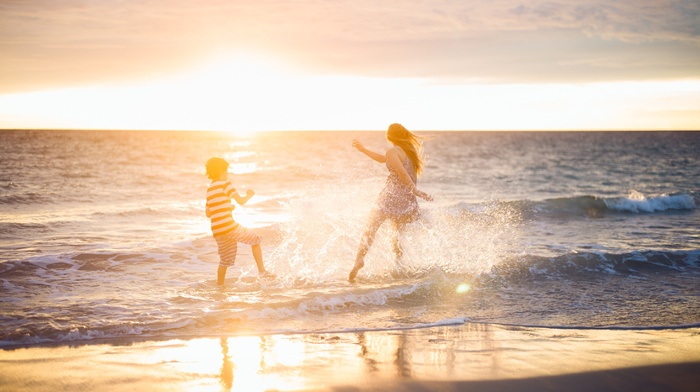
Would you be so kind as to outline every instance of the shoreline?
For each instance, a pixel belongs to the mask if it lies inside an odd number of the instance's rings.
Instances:
[[[671,331],[694,330],[700,335],[700,323],[675,325],[643,326],[605,326],[601,327],[573,326],[552,326],[502,323],[492,323],[462,320],[462,318],[456,318],[434,323],[369,329],[336,329],[305,331],[288,331],[248,332],[239,333],[223,336],[227,338],[238,338],[255,336],[262,337],[268,336],[317,335],[367,334],[443,328],[459,328],[467,325],[475,328],[479,326],[514,330],[523,329],[558,331],[564,332],[574,330],[583,332],[588,331],[627,331],[631,332],[648,331]],[[141,343],[169,341],[185,341],[201,339],[221,339],[221,335],[181,335],[165,336],[131,335],[129,336],[120,336],[50,341],[34,343],[0,344],[0,352],[20,349],[69,347],[74,348],[93,345],[111,345],[115,346],[130,345]],[[450,320],[460,320],[454,322]]]
[[[466,323],[462,324],[400,330],[235,336],[215,338],[210,337],[186,339],[120,339],[107,342],[90,341],[68,342],[36,346],[3,347],[0,351],[0,386],[15,391],[99,390],[104,391],[179,391],[202,390],[247,391],[381,391],[447,391],[473,388],[486,391],[510,390],[625,390],[642,387],[646,390],[696,390],[700,380],[700,328],[627,330],[613,329],[555,329]]]

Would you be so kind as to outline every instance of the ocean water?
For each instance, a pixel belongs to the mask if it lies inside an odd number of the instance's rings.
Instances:
[[[402,267],[394,264],[387,223],[380,231],[355,284],[347,282],[364,224],[387,175],[386,169],[350,147],[354,137],[376,151],[389,147],[382,132],[272,132],[244,135],[204,132],[0,131],[0,345],[7,346],[111,338],[163,338],[415,328],[470,322],[560,328],[675,328],[700,325],[700,132],[434,132],[425,146],[428,164],[418,186],[434,196],[434,202],[421,201],[422,217],[408,227],[402,238],[405,254]],[[279,278],[259,281],[248,246],[240,246],[237,265],[229,270],[225,287],[216,287],[217,251],[203,207],[208,182],[203,163],[215,154],[231,162],[230,178],[238,190],[255,189],[256,196],[233,213],[238,221],[262,233],[265,263]]]

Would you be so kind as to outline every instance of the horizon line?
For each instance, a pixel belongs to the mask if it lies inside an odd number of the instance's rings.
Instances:
[[[271,129],[265,130],[218,130],[196,129],[129,129],[107,128],[39,128],[0,128],[0,132],[5,131],[94,131],[117,132],[203,132],[218,133],[249,134],[271,132],[385,132],[385,129],[281,129],[275,130]],[[698,132],[700,129],[625,129],[621,128],[589,129],[582,128],[580,129],[411,129],[412,132]]]

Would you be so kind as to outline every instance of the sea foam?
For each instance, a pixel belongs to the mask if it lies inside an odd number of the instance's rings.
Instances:
[[[695,208],[695,201],[692,196],[683,193],[670,195],[664,194],[656,196],[652,196],[648,197],[637,191],[632,191],[628,197],[622,198],[617,198],[605,199],[606,206],[613,210],[629,212],[644,212],[649,213],[656,212],[660,212],[672,210],[691,210]]]

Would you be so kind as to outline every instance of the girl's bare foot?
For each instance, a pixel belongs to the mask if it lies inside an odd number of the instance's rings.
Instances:
[[[349,281],[350,283],[354,283],[358,272],[364,266],[364,262],[360,261],[361,262],[356,262],[354,266],[349,275]]]

